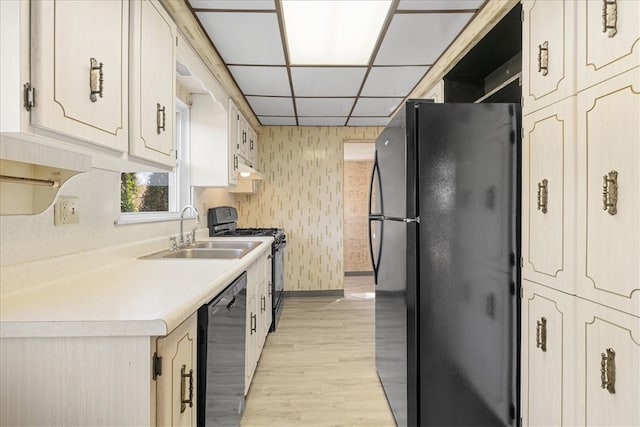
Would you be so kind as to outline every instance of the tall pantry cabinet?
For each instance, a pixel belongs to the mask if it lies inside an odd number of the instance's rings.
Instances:
[[[524,426],[573,425],[640,426],[640,331],[640,3],[636,0],[591,0],[567,1],[523,0],[523,101],[522,310],[522,416]]]

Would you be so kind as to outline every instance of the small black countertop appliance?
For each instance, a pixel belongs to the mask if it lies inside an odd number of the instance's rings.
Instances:
[[[210,237],[238,237],[261,236],[270,236],[274,238],[271,254],[272,256],[272,273],[271,284],[273,319],[270,331],[275,331],[278,322],[282,312],[284,289],[284,249],[287,243],[284,229],[278,228],[237,228],[237,222],[238,216],[236,208],[228,206],[218,206],[220,207],[209,208],[207,216],[207,222]]]

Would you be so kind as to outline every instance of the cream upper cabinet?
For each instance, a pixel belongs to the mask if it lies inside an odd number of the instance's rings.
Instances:
[[[522,94],[524,115],[528,113],[567,97],[575,92],[575,54],[574,50],[575,18],[575,1],[523,0],[523,87]]]
[[[226,160],[228,164],[228,182],[233,185],[237,184],[237,172],[239,165],[239,157],[238,153],[239,145],[239,126],[240,114],[235,103],[229,98],[228,123],[228,148],[229,152]]]
[[[131,30],[130,97],[131,101],[130,130],[130,144],[129,149],[130,155],[171,167],[175,166],[176,160],[174,133],[175,107],[175,62],[176,30],[175,25],[159,2],[150,0],[130,1]]]
[[[243,159],[248,159],[249,153],[249,125],[245,117],[241,114],[239,114],[238,129],[238,143],[237,145],[238,153]]]
[[[576,412],[578,418],[575,425],[594,426],[640,426],[640,350],[640,318],[628,315],[601,305],[580,299],[577,303],[577,356],[575,360],[575,367],[577,375],[576,398],[581,404]]]
[[[197,312],[186,320],[167,336],[157,339],[157,355],[162,358],[162,373],[156,378],[156,388],[157,426],[196,426],[196,376]]]
[[[247,159],[251,166],[255,168],[257,167],[258,157],[258,136],[256,132],[249,126],[248,134],[249,134],[248,140],[249,138],[248,149],[248,157]]]
[[[577,114],[579,126],[577,132],[578,162],[577,207],[577,292],[581,297],[640,316],[640,123],[640,69],[635,69],[578,94]]]
[[[69,0],[31,2],[31,84],[35,89],[35,106],[31,110],[31,121],[32,125],[123,152],[128,150],[128,44],[129,6],[127,1],[113,0],[94,2],[81,2]]]
[[[565,292],[574,293],[573,266],[574,240],[573,223],[575,199],[573,188],[575,188],[575,96],[530,114],[523,118],[522,172],[523,176],[522,201],[522,252],[523,260],[522,273],[523,277],[539,283],[554,287]]]
[[[521,353],[522,357],[521,371],[522,375],[522,408],[523,426],[570,426],[576,424],[572,421],[574,405],[573,373],[571,368],[574,361],[572,335],[574,324],[574,308],[572,298],[565,294],[553,291],[525,280],[523,280]]]
[[[636,0],[582,0],[577,2],[578,19],[577,24],[577,85],[579,91],[617,75],[640,65],[640,2]]]

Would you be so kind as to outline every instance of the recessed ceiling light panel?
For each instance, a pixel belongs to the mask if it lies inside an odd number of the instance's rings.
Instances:
[[[282,0],[282,11],[291,64],[296,65],[367,65],[383,24],[388,13],[391,1],[376,0],[372,1],[361,0],[321,1]]]

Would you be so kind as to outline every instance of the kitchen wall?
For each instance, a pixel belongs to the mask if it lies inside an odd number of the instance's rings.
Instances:
[[[259,142],[259,170],[266,176],[259,194],[235,196],[239,210],[239,222],[241,226],[272,226],[285,228],[288,239],[285,262],[285,291],[342,290],[344,269],[343,262],[343,142],[348,141],[372,141],[382,131],[382,127],[304,127],[271,126],[264,127]]]

